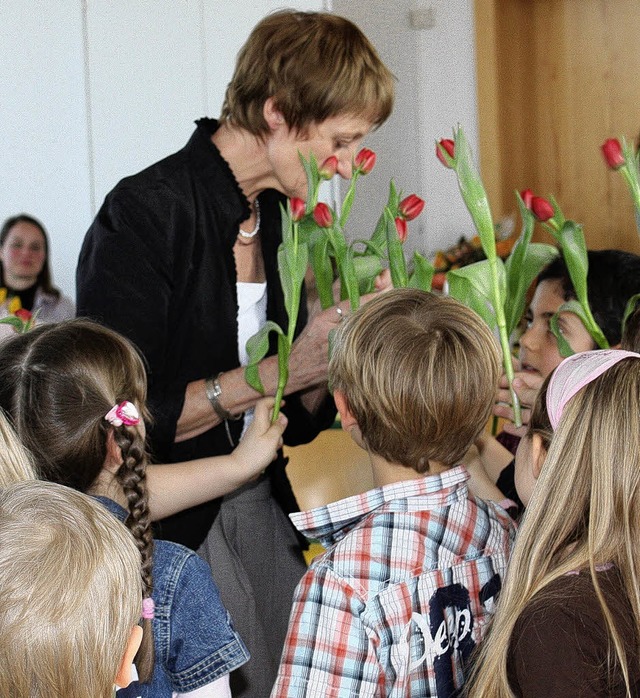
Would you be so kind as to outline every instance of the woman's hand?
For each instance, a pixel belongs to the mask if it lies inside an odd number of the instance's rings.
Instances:
[[[234,450],[231,455],[232,460],[237,464],[238,474],[248,480],[260,474],[275,458],[283,443],[283,433],[287,425],[287,418],[281,411],[275,423],[271,423],[274,404],[274,398],[264,398],[257,401],[255,407],[254,418],[239,444]]]

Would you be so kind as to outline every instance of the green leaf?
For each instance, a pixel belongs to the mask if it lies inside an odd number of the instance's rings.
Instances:
[[[281,243],[278,249],[277,257],[278,259],[278,267],[285,303],[285,307],[288,309],[292,307],[292,303],[299,297],[299,289],[304,281],[308,263],[308,249],[306,245],[295,245],[292,237],[289,241]]]
[[[386,230],[387,246],[389,258],[389,265],[393,287],[396,288],[403,288],[408,286],[408,277],[402,244],[399,239],[395,225],[394,216],[389,208],[385,206],[384,213],[386,224]]]
[[[455,171],[457,175],[460,190],[464,201],[470,213],[478,234],[487,259],[493,260],[496,256],[495,230],[488,200],[482,181],[474,165],[471,151],[462,128],[458,127],[454,133]]]
[[[557,341],[560,354],[565,358],[575,353],[559,330],[559,317],[561,313],[569,312],[575,314],[581,321],[595,342],[598,343],[598,339],[589,327],[589,319],[583,306],[577,300],[573,299],[562,304],[551,318],[550,323],[550,327]],[[609,348],[608,341],[606,346],[599,348]],[[599,329],[596,324],[597,331]]]
[[[435,271],[433,265],[424,257],[415,250],[413,257],[413,263],[414,269],[409,279],[408,285],[410,288],[414,288],[426,291],[431,291],[433,276]]]
[[[310,259],[316,283],[316,287],[321,305],[323,310],[334,305],[333,290],[333,283],[334,277],[333,267],[329,253],[329,237],[325,233],[318,242],[311,247]]]
[[[320,182],[320,180],[317,161],[313,153],[311,153],[308,161],[299,150],[298,154],[304,169],[307,180],[307,210],[313,210],[317,202]]]
[[[561,249],[578,302],[582,305],[585,326],[596,343],[601,348],[609,348],[609,343],[593,317],[589,306],[587,289],[588,259],[586,244],[582,227],[571,220],[565,220],[560,230],[559,235]]]
[[[480,292],[468,274],[463,272],[470,267],[461,267],[463,268],[447,271],[448,295],[462,303],[478,314],[486,323],[493,330],[498,326],[492,304],[490,292],[487,294]],[[487,285],[490,287],[490,280]]]
[[[359,284],[355,268],[353,251],[348,247],[342,259],[341,272],[341,279],[346,297],[349,298],[351,310],[354,311],[358,308],[360,303]]]
[[[342,203],[341,211],[339,221],[340,226],[344,227],[350,213],[354,201],[356,184],[358,177],[358,171],[354,169],[350,183],[349,188]]]
[[[505,266],[507,281],[507,291],[505,299],[505,315],[508,337],[512,334],[519,322],[525,308],[527,291],[537,276],[559,253],[558,249],[554,246],[542,243],[532,243],[520,245],[520,240],[514,248],[514,253],[518,253],[518,258],[513,261],[511,255],[507,260]]]
[[[284,336],[283,330],[274,321],[267,321],[256,334],[248,339],[246,346],[249,362],[245,369],[245,379],[248,384],[257,391],[264,394],[264,388],[259,375],[258,364],[267,354],[269,347],[269,333],[273,331],[279,335]]]
[[[626,327],[628,320],[631,315],[635,310],[637,305],[640,300],[640,293],[632,295],[628,301],[626,305],[623,317],[622,324],[622,329],[621,334],[624,335]]]
[[[26,332],[30,327],[29,323],[24,323],[21,319],[14,315],[10,315],[0,319],[0,324],[7,324],[13,327],[15,331],[21,334]]]
[[[380,274],[383,269],[380,258],[375,255],[361,255],[352,257],[356,276],[359,282],[373,278]]]

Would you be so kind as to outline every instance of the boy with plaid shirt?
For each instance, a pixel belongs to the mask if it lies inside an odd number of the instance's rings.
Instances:
[[[510,517],[495,504],[470,498],[466,484],[468,476],[460,461],[486,423],[492,407],[501,366],[495,340],[481,318],[454,300],[411,289],[397,289],[378,296],[347,319],[337,332],[329,373],[343,427],[369,455],[376,489],[291,517],[299,530],[328,549],[314,561],[296,589],[288,633],[272,698],[295,697],[454,696],[464,681],[465,662],[485,633],[516,531]]]

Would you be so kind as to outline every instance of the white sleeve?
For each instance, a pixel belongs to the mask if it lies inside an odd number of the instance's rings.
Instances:
[[[231,698],[231,694],[229,682],[229,675],[227,674],[218,679],[193,691],[185,693],[173,693],[173,698]]]

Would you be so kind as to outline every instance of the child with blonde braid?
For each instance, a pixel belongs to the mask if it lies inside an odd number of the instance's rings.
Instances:
[[[559,698],[564,696],[630,698],[640,697],[640,550],[636,542],[640,519],[640,422],[638,408],[640,397],[640,354],[621,350],[599,350],[575,354],[563,361],[541,388],[535,403],[528,432],[520,443],[516,458],[516,487],[527,508],[517,538],[492,626],[480,650],[466,696],[473,698]]]
[[[73,320],[54,325],[43,325],[26,334],[13,337],[0,347],[0,406],[8,413],[21,440],[33,455],[41,477],[93,495],[132,531],[142,558],[144,638],[135,662],[140,677],[142,697],[155,698],[229,696],[228,673],[248,660],[247,650],[230,623],[207,564],[188,548],[164,541],[153,542],[147,490],[147,454],[145,448],[145,429],[139,413],[145,413],[146,379],[143,362],[128,341],[113,331],[87,320]],[[262,469],[274,458],[285,421],[269,426],[271,400],[258,404],[254,422],[237,451],[244,448]],[[225,462],[234,462],[232,453]]]

